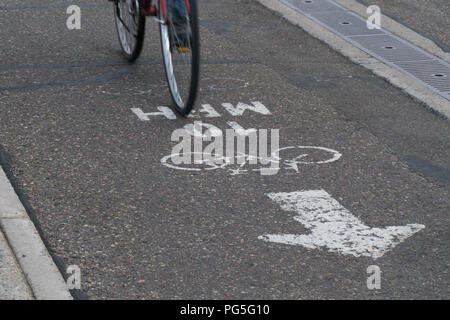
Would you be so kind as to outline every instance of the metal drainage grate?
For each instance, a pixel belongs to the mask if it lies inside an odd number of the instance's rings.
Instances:
[[[291,0],[289,1],[288,1],[287,5],[292,7],[295,9],[299,9],[302,11],[310,13],[311,12],[337,11],[341,9],[332,3],[320,1],[308,0]]]
[[[361,35],[367,36],[370,35],[381,35],[385,34],[384,31],[375,29],[371,30],[367,28],[366,21],[361,19],[356,16],[350,15],[346,12],[338,11],[340,12],[317,12],[313,13],[315,20],[326,26],[330,29],[337,33],[341,36],[346,37]]]
[[[408,75],[448,100],[450,100],[450,64],[443,60],[436,57],[408,42],[383,29],[377,30],[378,29],[371,30],[367,28],[366,20],[358,15],[330,0],[280,0],[281,2],[304,15],[337,34],[346,40],[367,53],[385,63]]]
[[[444,67],[436,61],[423,61],[419,64],[412,62],[406,61],[402,61],[397,64],[407,72],[414,75],[418,78],[424,82],[428,83],[440,91],[450,93],[450,66]]]
[[[415,50],[415,47],[408,43],[394,38],[389,35],[378,35],[370,37],[360,36],[352,37],[352,42],[357,44],[360,47],[364,47],[376,57],[394,63],[400,61],[429,61],[430,57],[422,52]]]

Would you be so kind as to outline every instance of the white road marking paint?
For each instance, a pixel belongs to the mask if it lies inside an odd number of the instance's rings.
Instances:
[[[202,158],[203,152],[199,149],[192,152],[184,150],[180,148],[175,152],[162,158],[160,164],[172,169],[188,171],[200,171],[205,170],[207,171],[219,169],[227,169],[231,175],[239,175],[247,173],[251,171],[255,172],[259,171],[276,170],[277,174],[280,168],[288,170],[293,170],[297,173],[300,173],[299,165],[305,166],[315,164],[323,165],[338,161],[343,155],[335,150],[323,147],[305,146],[291,146],[277,149],[272,155],[270,162],[271,167],[262,167],[249,170],[244,169],[254,157],[247,154],[236,154],[233,159],[228,156],[218,157],[223,160],[223,164],[217,166],[213,161]],[[174,160],[184,156],[189,160],[193,156],[204,160],[195,163],[196,167],[189,166],[182,164],[177,164]],[[297,149],[301,150],[301,154],[292,156],[292,159],[283,160],[280,156],[280,152],[284,150],[295,150]],[[326,160],[310,158],[310,160],[306,161],[311,154],[317,151],[322,152],[321,157],[326,156]],[[200,134],[199,129],[197,134],[192,128],[189,128],[191,135]],[[276,169],[272,168],[273,163],[277,164]],[[237,168],[230,168],[236,164],[240,166]],[[179,141],[174,136],[172,141]],[[257,156],[257,160],[263,161]],[[309,152],[305,151],[309,148]]]
[[[196,121],[197,122],[187,124],[183,127],[186,132],[193,137],[196,137],[201,138],[206,140],[210,138],[211,137],[222,137],[223,133],[222,132],[217,126],[207,123],[200,122]],[[203,129],[207,130],[204,134]],[[174,131],[174,132],[179,130],[178,129]],[[172,141],[174,141],[173,138]]]
[[[200,108],[197,110],[193,110],[189,116],[187,117],[193,117],[198,113],[205,113],[205,116],[206,118],[221,117],[221,113],[220,115],[210,104],[202,104]]]
[[[195,122],[184,126],[184,128],[173,131],[171,138],[171,142],[178,142],[172,149],[172,153],[169,159],[175,165],[187,165],[190,169],[192,164],[210,166],[211,163],[222,164],[225,162],[231,165],[235,163],[234,159],[241,167],[247,164],[264,166],[270,164],[270,168],[260,168],[261,175],[273,175],[278,173],[279,163],[276,151],[279,149],[279,129],[270,129],[270,144],[268,140],[268,129],[252,130],[253,131],[245,130],[236,123],[234,124],[241,130],[227,129],[225,133],[213,125],[196,121]],[[248,132],[248,138],[242,134]],[[192,139],[194,146],[192,150]],[[245,154],[248,150],[249,155]],[[163,163],[167,163],[165,159]]]
[[[267,115],[272,115],[268,108],[260,102],[256,101],[250,105],[239,102],[235,107],[230,103],[222,103],[222,106],[233,116],[242,116],[246,109],[260,114]],[[160,106],[156,108],[161,112],[153,112],[147,113],[143,112],[140,108],[131,108],[132,111],[138,116],[139,120],[146,121],[150,121],[150,117],[155,116],[159,116],[163,115],[170,120],[176,120],[177,118],[176,114],[168,107],[164,106]],[[202,104],[198,110],[193,110],[192,113],[187,118],[198,118],[200,115],[200,113],[205,114],[205,118],[210,118],[221,117],[222,115],[218,112],[209,104]],[[105,93],[107,91],[99,91]]]
[[[286,147],[278,149],[277,152],[278,154],[282,152],[282,151],[294,149],[310,149],[322,151],[329,153],[333,155],[332,157],[326,160],[316,161],[298,161],[308,156],[310,153],[306,152],[299,155],[293,159],[286,162],[289,164],[294,164],[292,165],[303,164],[325,164],[334,162],[338,160],[342,157],[341,153],[335,150],[328,148],[313,146],[289,146],[291,147]]]
[[[227,124],[239,135],[244,136],[248,136],[257,132],[257,129],[253,128],[249,129],[245,129],[240,125],[236,122],[232,121],[227,122]]]
[[[233,116],[242,116],[245,111],[248,110],[265,115],[271,115],[271,113],[261,102],[255,101],[256,102],[252,102],[251,101],[252,105],[250,105],[239,102],[235,108],[231,103],[223,103],[222,106]]]
[[[216,90],[221,91],[230,90],[241,89],[245,88],[249,86],[249,82],[245,80],[240,79],[236,78],[205,78],[203,79],[202,80],[202,87],[205,87],[210,90]]]
[[[155,112],[145,113],[139,108],[133,108],[131,109],[134,114],[142,121],[150,121],[150,117],[153,116],[163,116],[170,120],[176,120],[177,118],[175,114],[170,108],[164,106],[160,106],[156,108],[161,112]]]
[[[387,252],[426,226],[419,224],[409,224],[405,226],[392,226],[384,228],[372,228],[365,225],[349,211],[341,205],[324,190],[313,190],[285,193],[274,193],[268,194],[269,198],[278,203],[284,211],[293,212],[297,214],[294,218],[312,232],[307,235],[283,234],[267,234],[257,238],[269,242],[291,245],[300,245],[310,249],[325,248],[330,252],[334,252],[346,255],[352,255],[356,257],[370,257],[374,259],[380,258]]]
[[[169,161],[176,157],[181,156],[178,154],[173,154],[166,156],[161,159],[161,163],[166,167],[178,170],[189,171],[199,171],[204,170],[208,171],[223,168],[228,165],[229,161],[226,157],[222,157],[223,163],[218,165],[213,159],[203,159],[203,152],[198,153],[196,152],[191,152],[187,154],[184,154],[190,157],[197,155],[200,160],[197,160],[194,165],[200,165],[207,166],[205,169],[201,168],[183,166],[179,166],[169,163]]]

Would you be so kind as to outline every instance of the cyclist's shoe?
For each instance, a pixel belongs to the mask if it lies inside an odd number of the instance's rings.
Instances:
[[[192,41],[192,36],[189,28],[187,24],[187,22],[181,23],[183,22],[175,22],[173,23],[174,29],[174,33],[173,38],[174,42],[173,44],[176,49],[180,52],[189,52],[191,47]]]

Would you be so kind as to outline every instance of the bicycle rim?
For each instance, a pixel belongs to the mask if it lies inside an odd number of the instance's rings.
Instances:
[[[141,52],[144,38],[145,28],[145,18],[140,13],[139,0],[117,0],[113,2],[116,25],[119,41],[124,55],[127,60],[132,61],[136,60],[139,56]]]
[[[195,102],[197,91],[199,78],[200,54],[200,47],[197,9],[196,0],[185,0],[189,5],[190,11],[185,17],[186,20],[184,33],[192,35],[188,38],[187,44],[185,40],[180,51],[180,44],[179,29],[176,29],[172,19],[164,19],[162,10],[159,10],[160,24],[161,45],[165,71],[171,95],[176,109],[180,114],[185,115],[189,114]]]

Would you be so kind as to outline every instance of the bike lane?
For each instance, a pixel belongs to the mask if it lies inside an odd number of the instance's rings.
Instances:
[[[196,113],[184,120],[167,109],[169,98],[160,59],[159,43],[147,42],[145,54],[137,66],[122,64],[114,31],[107,31],[113,20],[100,8],[90,8],[85,18],[86,26],[79,33],[53,32],[60,41],[60,55],[53,61],[50,54],[26,57],[20,67],[9,55],[6,60],[0,100],[2,128],[0,135],[4,154],[9,154],[8,165],[39,224],[52,252],[64,267],[78,264],[82,274],[82,293],[91,298],[264,298],[288,299],[309,298],[387,298],[444,297],[445,291],[448,191],[446,187],[411,172],[392,149],[359,122],[346,118],[320,96],[320,90],[360,92],[352,103],[371,104],[364,96],[379,96],[382,102],[391,100],[406,101],[419,115],[426,111],[390,87],[252,1],[231,3],[224,18],[218,13],[224,6],[222,1],[202,1],[203,80]],[[236,166],[213,170],[205,166],[193,166],[201,171],[176,170],[161,163],[177,143],[170,140],[173,132],[195,121],[202,121],[223,130],[231,128],[280,130],[280,148],[290,148],[281,153],[280,169],[276,175],[262,176],[257,165],[247,165],[236,173]],[[397,234],[391,241],[398,244],[377,258],[337,238],[331,243],[299,242],[295,245],[265,241],[268,235],[308,235],[318,219],[305,221],[302,211],[313,211],[308,202],[319,203],[321,208],[346,214],[349,220],[335,221],[375,228],[416,224],[401,244],[397,239],[408,233]],[[367,289],[367,268],[377,264],[382,271],[382,290]],[[327,67],[339,72],[337,81],[291,76],[297,74],[328,75]],[[360,227],[350,232],[347,242],[358,243],[369,229]],[[47,38],[38,49],[50,52],[51,42]],[[436,119],[438,131],[448,133],[448,128]],[[349,101],[336,94],[335,104],[341,105]],[[60,9],[43,10],[50,16],[60,14]],[[341,156],[327,164],[331,154]],[[61,43],[78,43],[75,48]],[[154,25],[148,31],[157,32]],[[42,27],[36,17],[35,25]]]

